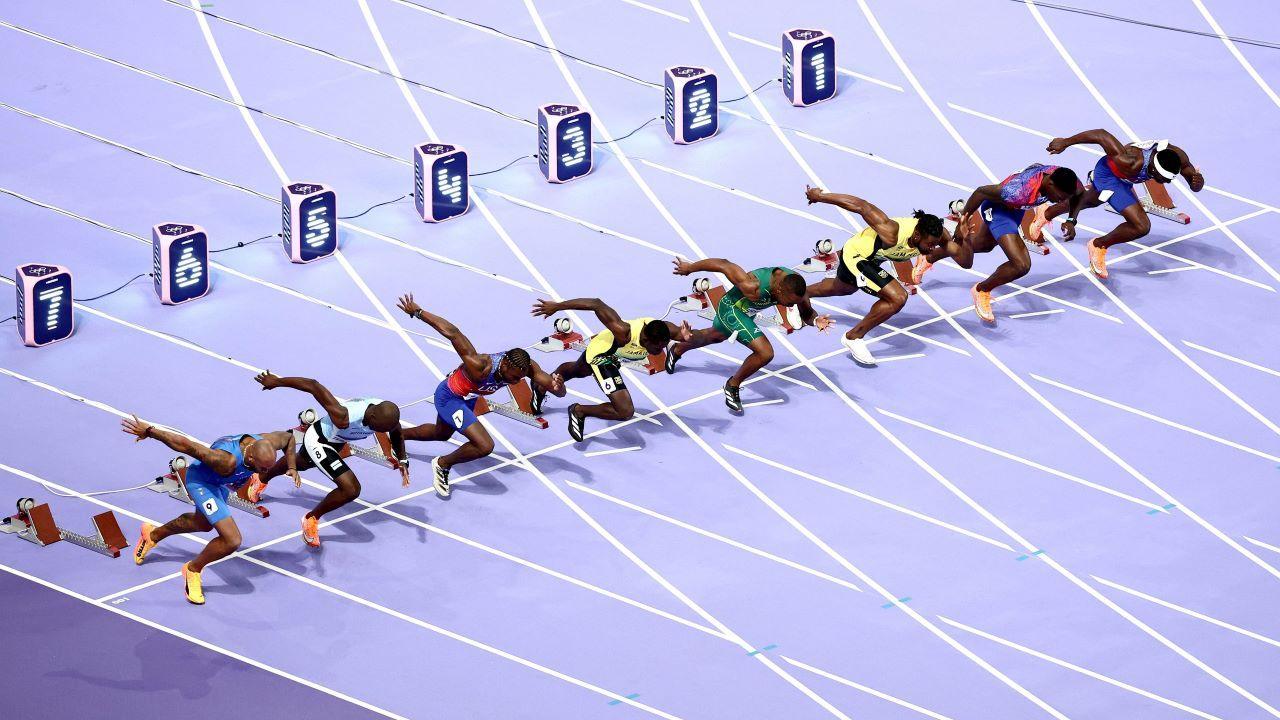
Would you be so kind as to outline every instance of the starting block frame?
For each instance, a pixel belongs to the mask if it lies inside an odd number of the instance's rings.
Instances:
[[[114,513],[109,510],[92,516],[94,531],[91,535],[80,534],[60,527],[56,524],[48,503],[36,505],[32,499],[24,498],[18,501],[18,513],[0,521],[0,533],[13,534],[38,546],[45,546],[62,540],[112,558],[119,557],[121,551],[129,546],[124,537]]]
[[[519,383],[506,386],[511,398],[510,402],[496,402],[485,396],[477,396],[474,412],[478,417],[491,412],[540,429],[547,429],[549,425],[546,419],[532,413],[532,390],[526,380],[522,379]]]
[[[148,489],[171,497],[194,507],[195,504],[185,486],[185,479],[187,467],[187,462],[185,456],[179,456],[170,463],[170,472],[156,478]],[[264,506],[254,504],[247,500],[244,494],[248,486],[246,482],[229,495],[228,505],[236,509],[264,518],[269,517],[269,509]]]
[[[562,332],[558,330],[551,335],[543,338],[532,347],[547,353],[570,350],[585,352],[587,348],[587,342],[581,334],[572,330]],[[636,371],[651,375],[665,371],[666,351],[655,354],[651,354],[644,360],[619,359],[624,366]]]
[[[715,307],[727,292],[723,286],[708,284],[705,290],[697,290],[701,278],[694,281],[694,290],[688,295],[680,297],[671,307],[677,310],[687,312],[696,312],[698,316],[708,320],[715,320]],[[803,324],[800,320],[798,310],[789,306],[775,305],[775,314],[766,314],[764,310],[747,309],[747,314],[754,319],[760,328],[780,328],[789,334],[801,328]]]
[[[1143,183],[1146,193],[1137,192],[1139,201],[1144,210],[1150,215],[1163,218],[1184,225],[1191,224],[1191,217],[1185,213],[1176,210],[1175,206],[1166,186],[1154,180],[1148,180]],[[1108,204],[1105,210],[1115,213]]]

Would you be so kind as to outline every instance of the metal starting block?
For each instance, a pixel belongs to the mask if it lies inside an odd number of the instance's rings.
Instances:
[[[727,292],[723,287],[711,284],[707,278],[698,278],[693,281],[693,292],[689,295],[681,297],[671,306],[675,309],[688,312],[695,312],[704,319],[711,320],[715,318],[715,307]],[[782,328],[789,334],[803,327],[798,308],[780,305],[776,305],[774,314],[766,314],[764,310],[747,309],[747,314],[752,317],[760,328]]]
[[[113,512],[107,511],[93,516],[94,534],[84,535],[58,527],[47,504],[36,505],[33,498],[20,498],[17,503],[17,514],[0,521],[0,532],[13,534],[36,545],[43,546],[62,540],[110,557],[119,557],[121,550],[128,546]]]
[[[1177,211],[1166,186],[1153,180],[1149,180],[1144,183],[1146,194],[1138,194],[1141,205],[1148,214],[1166,219],[1184,225],[1190,224],[1191,220],[1190,215]],[[1113,212],[1108,204],[1106,209]]]
[[[811,273],[828,273],[833,271],[837,268],[839,261],[839,255],[835,250],[833,241],[829,239],[818,240],[814,247],[814,254],[800,263],[797,269]]]
[[[545,430],[548,426],[548,421],[532,413],[532,391],[527,381],[523,379],[519,383],[507,386],[511,398],[510,402],[495,402],[484,396],[478,396],[473,412],[478,416],[488,413],[494,413]]]
[[[544,352],[554,352],[570,350],[585,352],[588,344],[581,334],[573,331],[568,318],[560,318],[555,321],[555,331],[550,336],[544,337],[533,347]],[[665,351],[654,355],[650,355],[644,360],[620,359],[625,366],[633,370],[651,375],[665,371],[666,356]]]
[[[170,462],[170,472],[156,478],[152,484],[148,486],[150,490],[167,495],[178,501],[194,506],[194,502],[190,496],[185,486],[185,478],[188,462],[184,456],[178,456]],[[247,482],[229,495],[228,504],[234,508],[264,518],[269,517],[269,511],[266,507],[249,502],[243,494],[248,488]]]
[[[388,434],[383,432],[375,432],[374,437],[378,444],[377,448],[359,446],[351,442],[347,442],[339,453],[341,458],[345,458],[354,456],[378,464],[385,465],[393,469],[399,469],[400,465],[395,456]],[[294,428],[294,440],[297,444],[302,442],[302,433],[319,418],[317,414],[313,409],[305,409],[298,414],[300,424]]]

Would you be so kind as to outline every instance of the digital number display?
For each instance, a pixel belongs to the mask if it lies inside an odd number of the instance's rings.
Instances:
[[[336,209],[335,194],[330,191],[321,193],[305,199],[301,202],[299,211],[302,235],[300,239],[302,258],[306,260],[318,258],[332,253],[336,247],[334,228]]]
[[[573,105],[549,104],[538,108],[538,157],[540,169],[549,182],[560,183],[588,174],[593,166],[590,114]]]
[[[467,210],[468,174],[467,155],[459,153],[436,161],[434,168],[434,180],[432,196],[433,215],[440,221],[461,214]]]
[[[684,86],[685,102],[684,114],[685,126],[685,140],[691,142],[715,134],[718,126],[717,97],[717,80],[715,76],[709,76],[691,81]]]
[[[836,87],[836,71],[834,55],[835,40],[828,36],[805,47],[800,57],[802,78],[802,99],[806,105],[827,99],[834,95]]]
[[[25,345],[38,346],[64,339],[73,332],[73,312],[72,279],[70,272],[59,266],[34,264],[18,267],[17,278],[17,325]]]
[[[566,120],[558,125],[559,134],[557,151],[560,159],[560,165],[568,170],[566,177],[575,177],[582,172],[578,166],[585,170],[590,168],[589,147],[591,141],[589,120],[585,115]]]
[[[180,302],[202,296],[207,291],[209,283],[207,268],[207,236],[203,233],[194,233],[189,236],[171,244],[169,248],[170,286],[170,295],[174,302]]]

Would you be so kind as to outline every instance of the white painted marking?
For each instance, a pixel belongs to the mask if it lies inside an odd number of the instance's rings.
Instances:
[[[869,345],[883,340],[894,334],[901,334],[917,340],[967,357],[971,357],[970,353],[965,349],[922,335],[905,330],[898,330],[888,323],[881,323],[878,327],[896,331],[893,333],[865,338]],[[816,299],[811,302],[816,307],[861,320],[864,316],[832,304]]]
[[[898,85],[842,67],[837,66],[837,72],[848,76],[855,77],[898,92],[904,92],[904,88]],[[778,53],[781,59],[781,44],[772,44],[728,31],[729,36],[744,42]]]
[[[687,23],[690,22],[688,17],[635,0],[622,0],[622,1],[634,6]]]
[[[1200,351],[1244,366],[1262,372],[1275,376],[1280,377],[1280,372],[1270,368],[1215,350],[1206,347],[1189,341],[1184,340],[1183,344]]]
[[[1239,50],[1201,0],[1191,0],[1196,7],[1228,50],[1275,105],[1280,109],[1280,97],[1259,74],[1252,65]]]
[[[915,704],[836,675],[786,656],[781,656],[785,662],[838,683],[919,713],[935,720],[951,720],[949,717],[927,709]]]
[[[904,423],[936,434],[966,445],[977,448],[998,456],[1116,497],[1120,498],[1147,508],[1168,513],[1162,506],[1087,480],[997,448],[981,443],[881,408],[876,408],[880,413]]]
[[[584,457],[595,457],[607,455],[637,451],[643,449],[641,446],[629,446],[631,447],[616,448],[582,453]]]
[[[876,358],[877,364],[883,364],[883,363],[909,359],[921,358],[927,356],[923,353],[916,353],[912,354],[908,354],[896,356],[880,357]]]
[[[1016,319],[1040,316],[1062,313],[1066,311],[1060,308],[1047,310],[1023,313],[1009,315],[1008,317],[1012,319]]]
[[[1206,720],[1221,720],[1223,719],[1129,684],[1024,646],[964,624],[939,616],[941,621],[951,626],[1037,658],[1144,697],[1189,713]]]
[[[743,403],[743,407],[746,408],[782,403],[786,401],[781,398],[776,398],[774,399],[770,399],[751,402],[747,403]]]
[[[1005,543],[938,519],[837,483],[790,466],[735,447],[727,444],[722,444],[725,449],[742,456],[838,491],[854,496],[871,503],[909,516],[997,547],[1008,552],[1013,552],[1014,548]]]
[[[1095,394],[1033,373],[1031,377],[1038,381],[1060,389],[1165,425],[1274,462],[1280,462],[1280,457],[1183,424],[1153,414],[1100,396]],[[1172,503],[1176,501],[1165,498]]]
[[[1245,536],[1245,540],[1255,545],[1269,550],[1273,552],[1280,553],[1280,546],[1278,546],[1261,541]]]
[[[756,203],[783,212],[832,228],[844,234],[849,234],[849,228],[826,220],[814,214],[776,203],[745,191],[702,178],[662,165],[644,159],[640,159],[641,164],[655,169]]]
[[[1195,265],[1187,265],[1185,266],[1161,269],[1148,271],[1147,275],[1155,275],[1194,270],[1203,269]]]
[[[741,542],[621,499],[598,490],[569,480],[568,485],[596,497],[686,530],[791,568],[855,591],[862,592],[861,588],[849,582]]]
[[[930,180],[936,183],[955,188],[962,191],[968,192],[973,189],[966,185],[949,180],[887,159],[880,156],[852,148],[805,132],[795,131],[797,136],[811,141],[821,145],[914,175]]]
[[[1280,641],[1220,620],[1179,605],[1169,602],[1145,593],[1093,575],[1094,580],[1104,585],[1164,607],[1184,614],[1276,647],[1280,647]]]
[[[129,619],[151,628],[244,663],[386,717],[398,720],[408,720],[404,716],[398,715],[382,708],[315,682],[306,679],[236,652],[121,609],[115,605],[103,603],[63,586],[0,563],[0,570],[89,604],[106,611]]]
[[[1069,67],[1102,108],[1129,138],[1130,142],[1138,142],[1140,138],[1111,105],[1087,76],[1073,58],[1044,18],[1034,0],[1027,0],[1026,6],[1049,40]],[[1280,274],[1230,229],[1223,226],[1222,232],[1274,280],[1280,283]],[[1181,182],[1171,183],[1185,199],[1191,202],[1204,217],[1216,225],[1220,225],[1221,221],[1202,201]],[[1263,422],[1279,435],[1280,428],[1268,422]],[[1254,412],[1250,413],[1261,420],[1266,420]],[[1175,355],[1181,354],[1175,350]],[[1126,307],[1121,303],[1122,309]]]
[[[688,259],[684,254],[628,234],[613,230],[599,225],[526,200],[521,199],[500,191],[485,187],[484,192],[517,205],[547,214],[583,226],[596,232],[612,236],[668,256],[677,256]]]

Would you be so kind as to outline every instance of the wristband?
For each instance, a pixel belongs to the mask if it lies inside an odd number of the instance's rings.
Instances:
[[[422,311],[420,308],[414,312],[412,316],[416,319],[422,320],[422,316],[421,315]]]
[[[1064,220],[1064,223],[1078,224],[1074,217],[1069,217]]]

